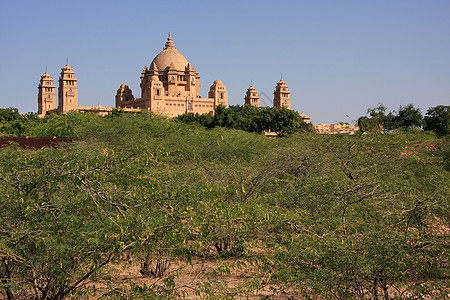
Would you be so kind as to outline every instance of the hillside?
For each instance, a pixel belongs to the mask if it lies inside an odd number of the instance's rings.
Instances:
[[[54,149],[26,150],[13,146],[0,149],[0,299],[61,299],[70,298],[93,299],[204,298],[208,299],[259,298],[410,298],[431,297],[436,299],[448,297],[449,201],[450,146],[447,139],[424,133],[400,133],[385,135],[332,136],[301,133],[275,139],[241,131],[188,125],[147,114],[133,115],[124,114],[105,118],[66,119],[68,134],[59,136],[78,136],[77,140]],[[48,129],[44,123],[34,129],[35,136]]]

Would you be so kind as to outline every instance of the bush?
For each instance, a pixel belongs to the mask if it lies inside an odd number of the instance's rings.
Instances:
[[[267,130],[275,131],[279,136],[288,135],[302,128],[306,128],[306,124],[302,120],[298,112],[284,108],[280,109],[263,107],[258,108],[250,105],[235,105],[228,108],[219,105],[216,109],[214,117],[209,115],[189,114],[185,114],[176,118],[183,123],[197,123],[209,129],[215,127],[224,127],[230,129],[236,129],[251,132],[261,133]]]

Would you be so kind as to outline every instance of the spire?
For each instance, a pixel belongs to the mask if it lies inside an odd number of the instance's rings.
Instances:
[[[171,37],[171,33],[169,31],[169,33],[166,44],[165,45],[164,49],[174,48],[176,49],[173,42]]]

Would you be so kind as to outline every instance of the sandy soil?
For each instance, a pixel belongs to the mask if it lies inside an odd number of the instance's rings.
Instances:
[[[171,261],[170,265],[163,277],[142,276],[140,272],[140,263],[131,260],[113,264],[106,269],[109,278],[95,280],[88,283],[84,287],[89,295],[85,299],[107,299],[115,291],[115,295],[120,295],[120,287],[129,288],[132,284],[150,287],[155,290],[165,285],[165,281],[172,275],[174,279],[175,289],[178,294],[177,298],[188,299],[212,299],[216,298],[225,299],[302,299],[299,292],[291,288],[265,284],[268,279],[262,274],[258,274],[255,267],[241,259],[232,259],[220,260],[195,258],[190,263],[178,260]]]

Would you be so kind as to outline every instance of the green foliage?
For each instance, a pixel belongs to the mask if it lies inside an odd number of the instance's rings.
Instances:
[[[387,135],[334,136],[295,132],[284,139],[268,139],[258,134],[226,129],[227,124],[239,124],[250,131],[260,126],[260,111],[269,114],[261,118],[275,120],[271,110],[237,107],[232,109],[219,108],[220,113],[213,117],[204,116],[205,124],[186,124],[146,112],[135,114],[118,113],[109,118],[75,113],[32,120],[35,133],[56,133],[80,137],[77,141],[60,148],[32,151],[9,147],[0,150],[0,297],[50,299],[74,298],[99,291],[90,283],[109,279],[106,268],[126,253],[140,263],[147,263],[148,277],[158,273],[158,267],[150,266],[150,262],[160,262],[160,285],[139,283],[119,285],[111,279],[106,288],[110,298],[160,299],[182,297],[176,285],[176,273],[161,272],[171,258],[189,261],[194,257],[218,259],[218,273],[226,274],[232,271],[226,261],[247,260],[264,277],[254,285],[255,291],[270,284],[298,291],[311,298],[401,298],[440,297],[448,285],[448,225],[449,221],[448,141],[429,134],[414,132],[400,132]],[[219,284],[209,281],[196,285],[196,296],[215,297],[217,291],[230,297],[226,283]],[[291,117],[280,110],[280,124]],[[211,119],[221,125],[214,128],[204,125]],[[198,120],[199,116],[184,116],[193,120]]]
[[[117,117],[123,114],[124,113],[123,109],[119,108],[113,108],[110,115],[109,113],[107,116],[107,117],[112,118]]]
[[[302,128],[306,128],[306,124],[302,120],[298,112],[284,108],[279,110],[274,108],[262,107],[258,108],[250,105],[235,105],[228,108],[221,106],[217,106],[214,118],[206,114],[202,115],[196,114],[185,114],[176,118],[183,123],[197,123],[209,129],[215,127],[222,127],[241,130],[249,132],[255,132],[260,133],[266,130],[271,130],[277,133],[281,136],[295,132]]]
[[[439,106],[429,108],[426,115],[424,119],[425,126],[424,129],[427,130],[434,131],[438,136],[442,136],[450,134],[450,106],[439,105]]]
[[[357,123],[360,128],[362,132],[372,132],[376,133],[381,132],[385,129],[390,129],[393,119],[393,114],[386,114],[386,108],[383,104],[379,104],[376,108],[370,108],[366,111],[368,116],[363,116],[358,119]]]
[[[368,109],[367,114],[369,116],[363,116],[358,119],[357,123],[363,132],[383,132],[403,130],[403,131],[408,130],[421,129],[423,125],[423,117],[419,108],[415,108],[412,104],[400,107],[398,112],[393,111],[386,113],[386,108],[383,104],[379,104],[377,107]]]
[[[0,108],[0,122],[9,122],[21,119],[21,115],[19,113],[17,108],[13,108],[11,107],[9,108]]]
[[[393,119],[393,124],[394,124],[393,128],[414,129],[421,129],[423,125],[423,117],[421,112],[419,108],[415,108],[412,104],[409,104],[405,106],[400,106],[399,110],[397,114]]]
[[[34,119],[29,126],[28,125],[25,131],[26,135],[33,137],[38,137],[55,136],[60,138],[67,137],[77,137],[80,135],[81,125],[92,121],[96,118],[101,118],[93,114],[89,113],[75,112],[69,112],[66,114],[53,114],[47,115],[41,119]]]
[[[19,114],[18,109],[14,108],[0,108],[0,137],[5,136],[19,136],[23,134],[25,128],[24,121],[26,121],[24,117]]]

